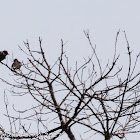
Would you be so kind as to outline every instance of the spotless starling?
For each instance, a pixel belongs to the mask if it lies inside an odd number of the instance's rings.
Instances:
[[[4,51],[0,51],[0,62],[5,59],[8,54],[8,53],[5,49]]]
[[[20,61],[17,60],[19,59],[14,59],[14,61],[11,67],[12,67],[13,70],[20,69],[22,65]]]

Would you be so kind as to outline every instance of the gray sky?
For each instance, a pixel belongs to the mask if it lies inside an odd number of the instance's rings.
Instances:
[[[140,0],[68,0],[39,0],[23,0],[25,1],[17,0],[0,0],[0,50],[7,49],[11,55],[13,53],[14,57],[20,57],[21,60],[25,58],[19,52],[18,45],[23,45],[23,41],[27,39],[31,42],[33,48],[38,45],[38,37],[40,36],[43,40],[47,50],[51,59],[55,59],[60,51],[60,39],[63,39],[65,43],[68,41],[66,49],[68,54],[71,55],[74,60],[79,60],[84,57],[90,55],[90,50],[88,47],[88,43],[84,35],[83,30],[89,29],[93,43],[97,45],[99,56],[100,54],[104,58],[110,57],[114,48],[114,45],[116,33],[120,28],[121,31],[125,30],[127,34],[128,39],[132,49],[136,53],[140,51],[140,38],[139,40],[140,32],[140,14]],[[126,50],[123,35],[121,35],[119,45],[121,51],[122,49],[125,55]],[[7,70],[0,68],[1,71],[0,76],[7,76],[6,74]],[[11,64],[10,60],[13,56],[8,56],[8,63]],[[132,137],[128,137],[128,140],[132,140]],[[137,136],[140,136],[138,133]]]

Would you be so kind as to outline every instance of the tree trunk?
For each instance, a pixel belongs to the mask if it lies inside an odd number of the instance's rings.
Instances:
[[[65,132],[66,132],[70,140],[76,140],[71,130],[70,129],[69,127]]]
[[[110,140],[111,138],[108,132],[107,134],[106,132],[105,136],[105,140]]]

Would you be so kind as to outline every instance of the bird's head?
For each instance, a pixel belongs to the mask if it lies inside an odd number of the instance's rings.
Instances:
[[[6,55],[8,55],[8,52],[5,50],[2,52]]]
[[[18,62],[18,59],[14,59],[14,62]]]

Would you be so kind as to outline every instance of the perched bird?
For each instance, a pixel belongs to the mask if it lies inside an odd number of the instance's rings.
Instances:
[[[13,70],[20,69],[22,65],[21,62],[16,59],[14,59],[14,61],[11,67]]]
[[[8,53],[5,49],[4,51],[0,51],[0,62],[6,58],[6,55],[8,55]]]

